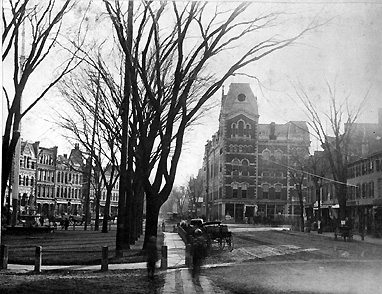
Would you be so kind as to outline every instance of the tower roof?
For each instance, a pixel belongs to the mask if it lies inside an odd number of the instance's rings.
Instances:
[[[234,116],[241,113],[245,113],[248,117],[252,117],[254,118],[258,117],[258,111],[257,98],[253,93],[248,83],[234,83],[230,84],[228,93],[223,97],[223,100],[221,112],[224,115],[229,117]]]

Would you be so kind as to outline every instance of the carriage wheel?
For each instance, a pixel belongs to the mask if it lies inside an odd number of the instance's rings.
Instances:
[[[229,236],[231,237],[227,238],[228,248],[230,252],[234,249],[234,245],[233,236]]]
[[[224,238],[220,238],[218,241],[220,251],[221,250],[223,250],[225,246],[225,239]]]

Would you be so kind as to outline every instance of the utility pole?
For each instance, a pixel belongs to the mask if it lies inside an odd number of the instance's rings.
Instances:
[[[316,194],[318,201],[317,199],[318,205],[318,234],[322,234],[322,223],[321,212],[321,208],[322,190],[322,179],[320,179],[320,183],[319,183],[317,188],[316,190]],[[318,184],[318,181],[317,182]]]

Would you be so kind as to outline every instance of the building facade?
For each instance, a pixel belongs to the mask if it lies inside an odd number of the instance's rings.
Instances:
[[[83,177],[84,169],[83,156],[78,144],[75,144],[75,148],[70,153],[69,158],[66,154],[57,156],[56,174],[55,199],[54,214],[60,214],[64,213],[78,215],[83,213],[83,195],[84,175]]]
[[[38,148],[37,165],[36,193],[36,197],[37,213],[39,213],[47,216],[54,213],[55,201],[56,172],[57,154],[58,147],[47,148],[39,146]]]
[[[58,155],[58,147],[46,148],[40,146],[40,142],[31,143],[26,141],[20,140],[14,160],[12,176],[12,185],[5,200],[6,211],[8,212],[7,217],[9,224],[17,224],[19,217],[23,215],[42,215],[46,217],[64,214],[81,215],[85,213],[85,196],[87,192],[87,185],[88,179],[86,166],[78,144],[75,145],[70,154]],[[119,184],[117,180],[112,192],[110,213],[117,214],[119,193]],[[92,173],[90,195],[90,207],[94,206],[95,186],[94,172]],[[105,205],[106,199],[106,193],[102,190],[100,202],[101,207]],[[110,173],[106,170],[106,174],[110,177]]]
[[[206,143],[203,164],[203,174],[205,189],[203,200],[203,213],[207,219],[233,220],[238,222],[242,222],[261,214],[265,217],[273,217],[277,214],[288,214],[288,206],[291,202],[290,197],[291,186],[287,166],[292,162],[291,151],[300,150],[296,154],[305,156],[310,143],[306,122],[290,122],[284,125],[278,125],[274,123],[263,125],[258,123],[259,117],[257,101],[248,83],[232,83],[226,95],[223,89],[219,122],[219,131]]]
[[[19,210],[21,214],[28,214],[35,209],[36,201],[36,182],[37,170],[38,150],[39,142],[31,143],[23,141],[21,142],[20,155],[19,167],[18,178],[14,181],[18,180],[18,204]]]
[[[348,169],[348,196],[347,205],[350,215],[354,221],[355,229],[360,232],[364,232],[368,234],[374,234],[380,238],[382,235],[382,150],[371,154],[364,158],[350,163]]]

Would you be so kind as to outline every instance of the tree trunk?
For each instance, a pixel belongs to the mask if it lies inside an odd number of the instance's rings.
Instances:
[[[298,192],[299,196],[300,214],[301,224],[301,232],[304,232],[304,207],[302,191],[301,190]]]
[[[340,220],[345,220],[347,212],[346,209],[346,202],[347,198],[346,195],[347,191],[347,187],[345,185],[341,184],[337,184],[336,186],[337,198],[339,203],[340,209]]]
[[[145,235],[143,247],[143,250],[146,250],[149,238],[152,236],[157,237],[158,220],[159,212],[161,206],[158,202],[158,195],[156,194],[148,194],[146,190],[146,195],[147,199],[146,204],[146,220]]]
[[[107,188],[107,192],[106,201],[104,209],[104,217],[102,225],[102,233],[108,233],[108,224],[109,218],[110,212],[109,214],[110,209],[110,205],[112,193],[112,189],[111,186],[108,186]]]

